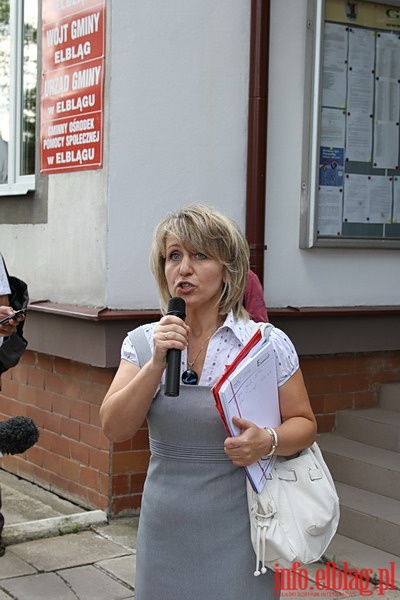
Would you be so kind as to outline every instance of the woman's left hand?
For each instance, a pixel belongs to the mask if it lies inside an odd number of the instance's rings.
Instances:
[[[232,421],[234,425],[240,429],[240,435],[226,438],[224,445],[224,451],[235,465],[243,467],[251,465],[258,460],[270,450],[269,445],[270,437],[267,432],[250,421],[237,417],[233,417]]]
[[[290,456],[311,445],[315,440],[317,428],[315,417],[313,413],[301,371],[298,369],[288,380],[279,387],[279,402],[282,424],[274,428],[279,442],[276,448],[276,454],[280,456]],[[240,429],[240,434],[226,439],[224,445],[225,452],[236,466],[249,466],[270,452],[272,448],[272,438],[266,430],[257,426],[250,421],[241,418],[233,417],[233,424]]]

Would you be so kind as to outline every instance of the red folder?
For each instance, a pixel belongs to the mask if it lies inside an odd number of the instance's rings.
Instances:
[[[229,376],[263,337],[260,329],[257,330],[241,350],[230,365],[227,365],[223,374],[212,388],[212,392],[214,397],[217,409],[221,417],[227,431],[228,435],[232,436],[232,432],[226,420],[224,411],[220,401],[219,391],[224,382],[228,379]]]
[[[250,420],[260,427],[270,426],[275,427],[281,423],[278,389],[276,377],[275,357],[271,343],[263,337],[263,332],[258,329],[235,358],[231,365],[227,366],[223,374],[212,388],[216,406],[229,436],[237,435],[237,428],[230,423],[234,415],[243,417]],[[244,467],[247,476],[255,492],[261,492],[275,461],[275,456],[265,458],[261,458],[251,465]],[[250,357],[249,355],[258,343],[260,347]],[[263,345],[259,344],[261,340],[265,341]]]

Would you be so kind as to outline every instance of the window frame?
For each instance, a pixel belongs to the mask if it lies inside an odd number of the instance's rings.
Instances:
[[[322,248],[339,248],[396,249],[400,248],[400,239],[394,239],[359,237],[318,237],[317,231],[318,203],[320,122],[322,91],[323,45],[324,41],[323,36],[325,17],[325,0],[308,0],[307,11],[307,23],[306,56],[311,58],[307,62],[305,77],[303,142],[302,152],[303,152],[301,183],[300,249]],[[395,6],[400,8],[400,0],[363,0],[367,2]]]
[[[23,110],[23,82],[24,54],[23,50],[24,44],[24,8],[25,0],[9,0],[10,56],[10,110],[8,152],[8,182],[0,185],[0,196],[25,195],[36,189],[36,173],[29,175],[21,175],[22,132]],[[36,114],[36,133],[37,127],[38,114]],[[37,134],[35,146],[37,147]]]

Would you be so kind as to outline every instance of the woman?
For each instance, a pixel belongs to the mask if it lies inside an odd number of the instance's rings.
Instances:
[[[244,470],[240,467],[251,464],[272,450],[274,439],[268,432],[243,419],[235,420],[242,433],[234,438],[227,437],[213,399],[211,388],[251,335],[255,326],[244,309],[242,303],[249,265],[249,252],[246,240],[232,221],[216,211],[198,205],[187,207],[163,220],[156,229],[151,254],[151,267],[158,285],[164,313],[171,297],[182,297],[186,304],[186,321],[166,313],[159,322],[138,328],[124,340],[120,366],[101,407],[101,421],[105,433],[111,441],[122,441],[132,437],[148,418],[151,458],[143,496],[137,542],[136,600],[197,600],[227,598],[231,600],[262,600],[279,595],[274,589],[274,575],[271,571],[261,577],[254,577],[254,552],[251,546]],[[291,455],[314,442],[316,426],[294,348],[284,333],[274,328],[271,338],[276,356],[282,424],[275,429],[278,440],[276,454]],[[179,397],[170,397],[163,394],[167,351],[174,348],[181,351],[181,384]],[[148,350],[143,361],[143,337]]]

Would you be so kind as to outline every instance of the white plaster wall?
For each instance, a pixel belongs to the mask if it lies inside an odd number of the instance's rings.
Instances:
[[[107,3],[107,26],[110,33],[106,61],[106,108],[104,169],[49,176],[48,223],[37,225],[1,225],[0,250],[4,253],[12,271],[29,281],[32,299],[46,298],[59,302],[117,308],[155,308],[158,304],[155,286],[147,264],[153,227],[169,210],[191,201],[204,201],[228,213],[244,228],[245,212],[250,0],[150,0],[142,1],[122,0]],[[268,306],[398,305],[400,295],[400,266],[399,251],[332,249],[299,249],[300,195],[306,22],[306,0],[272,0],[269,97],[267,203],[265,282]]]
[[[106,196],[105,177],[106,169],[49,176],[48,211],[48,223],[32,225],[1,225],[0,251],[4,254],[10,272],[28,281],[31,301],[46,299],[56,302],[96,306],[104,306],[105,298],[105,277],[104,273],[106,238]]]
[[[119,0],[110,7],[113,31],[109,60],[111,79],[110,139],[107,298],[107,306],[122,308],[158,308],[158,301],[155,284],[147,266],[153,228],[168,212],[190,202],[204,202],[223,210],[244,227],[247,136],[247,116],[250,10],[250,0],[149,0],[138,2]]]
[[[268,135],[267,172],[267,205],[266,239],[267,247],[265,269],[266,297],[268,306],[319,306],[398,305],[400,296],[400,256],[397,250],[321,249],[300,250],[299,242],[300,207],[304,79],[305,61],[310,59],[305,56],[306,14],[307,0],[272,0],[271,30]]]

